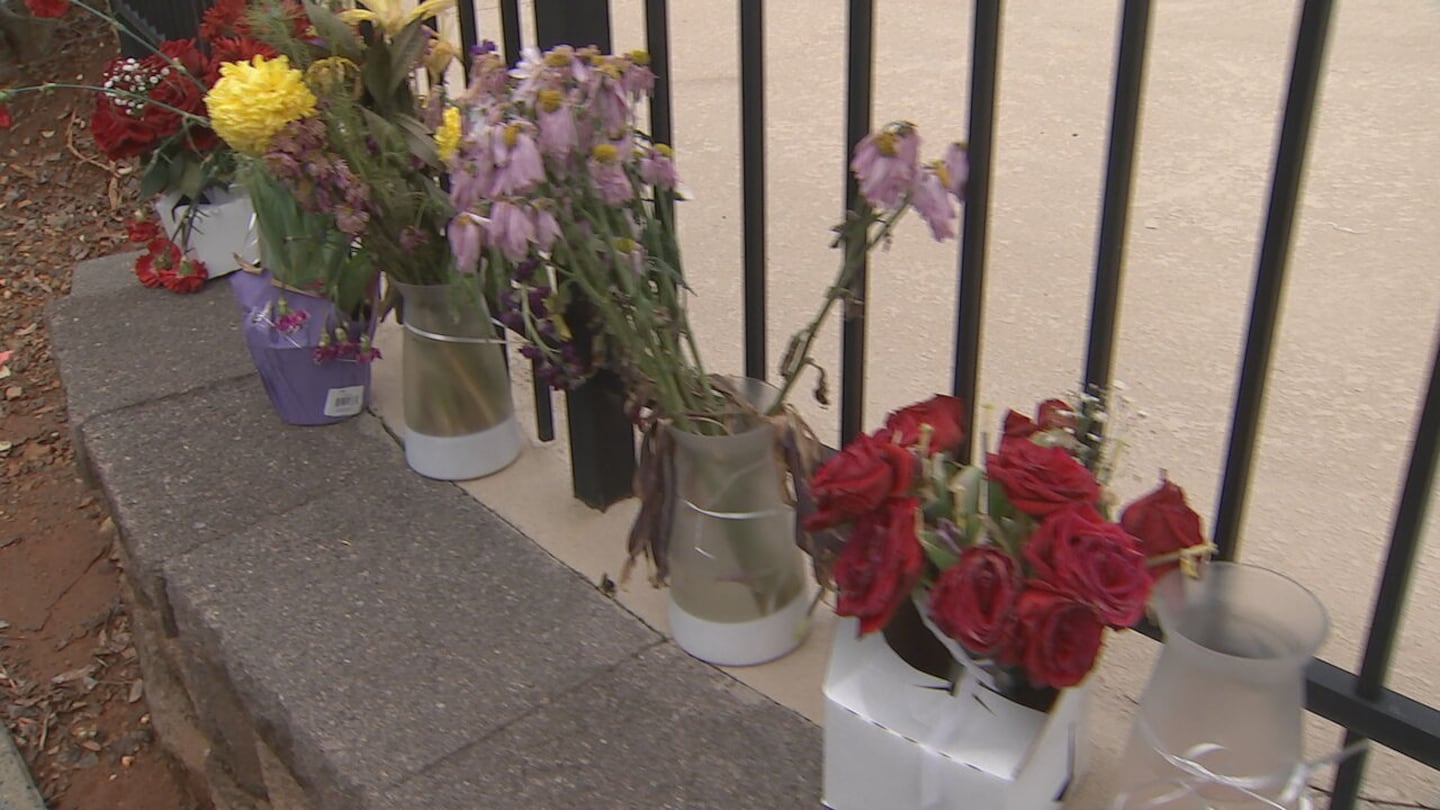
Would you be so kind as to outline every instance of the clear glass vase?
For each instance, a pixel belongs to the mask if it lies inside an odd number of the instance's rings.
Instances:
[[[715,664],[739,666],[763,663],[790,652],[804,639],[809,590],[803,554],[794,542],[794,511],[783,496],[781,468],[774,448],[775,433],[768,424],[741,433],[721,436],[704,436],[673,429],[675,506],[669,534],[669,616],[671,632],[677,644],[696,657]],[[774,394],[774,390],[756,381],[744,381],[753,404]]]
[[[523,441],[514,414],[508,374],[497,335],[477,285],[461,282],[439,285],[395,284],[403,300],[404,347],[403,358],[403,388],[406,460],[411,468],[425,477],[446,480],[464,480],[487,475],[508,466],[519,454]]]
[[[1216,562],[1205,565],[1198,580],[1175,570],[1157,582],[1151,604],[1165,633],[1165,646],[1140,703],[1123,762],[1124,788],[1113,803],[1113,810],[1239,810],[1243,808],[1300,808],[1303,804],[1289,778],[1303,758],[1304,670],[1329,629],[1326,612],[1316,597],[1298,583],[1273,571],[1238,563]]]

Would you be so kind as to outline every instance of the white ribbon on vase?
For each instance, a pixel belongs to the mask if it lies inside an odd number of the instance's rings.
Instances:
[[[1304,795],[1310,778],[1315,772],[1344,760],[1364,749],[1369,743],[1361,741],[1321,757],[1296,763],[1287,769],[1257,776],[1234,776],[1217,773],[1198,761],[1203,757],[1227,750],[1225,746],[1210,742],[1196,743],[1179,755],[1165,751],[1151,726],[1142,716],[1136,722],[1137,729],[1155,754],[1176,770],[1177,774],[1161,776],[1116,796],[1110,810],[1160,810],[1182,799],[1199,796],[1202,788],[1217,787],[1236,791],[1274,810],[1311,810],[1312,806],[1308,797]],[[1129,804],[1133,793],[1153,788],[1165,788],[1173,785],[1173,789],[1133,807]],[[1269,791],[1280,786],[1280,792],[1274,799],[1259,792]]]

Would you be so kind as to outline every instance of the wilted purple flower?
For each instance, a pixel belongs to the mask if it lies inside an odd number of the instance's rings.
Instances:
[[[617,136],[625,130],[630,111],[623,88],[617,78],[605,72],[598,72],[599,80],[592,99],[592,108],[599,121],[603,135],[609,137]]]
[[[626,56],[627,60],[621,79],[622,85],[625,91],[636,97],[648,94],[653,90],[655,82],[655,75],[649,67],[650,61],[649,54],[641,49],[629,52]]]
[[[450,221],[447,231],[452,253],[455,258],[457,271],[464,273],[472,273],[477,270],[481,252],[484,246],[484,239],[488,221],[468,211],[459,214]]]
[[[674,163],[672,150],[666,144],[654,144],[640,159],[638,168],[641,180],[659,189],[672,190],[679,184],[679,178]]]
[[[538,183],[544,180],[544,171],[540,152],[533,136],[533,125],[523,121],[516,121],[497,128],[492,137],[492,146],[495,168],[489,196],[507,196],[525,193]]]
[[[955,237],[953,223],[956,216],[949,193],[940,175],[944,170],[943,162],[925,167],[917,177],[911,193],[911,204],[915,210],[929,226],[934,240],[943,241]]]
[[[455,161],[455,167],[450,176],[451,184],[450,200],[457,210],[467,210],[488,196],[494,172],[493,158],[489,150],[488,140],[481,143],[467,142],[462,144]]]
[[[335,209],[336,226],[343,232],[352,237],[357,237],[363,235],[369,220],[369,212],[361,210],[347,204],[344,204]]]
[[[953,195],[962,204],[965,200],[969,170],[967,146],[963,143],[953,142],[947,146],[942,163],[943,168],[942,179],[949,193]]]
[[[911,189],[918,167],[919,137],[914,125],[904,122],[889,124],[881,131],[868,135],[857,145],[851,168],[858,181],[860,193],[871,203],[882,208],[893,208],[898,205],[903,194]]]
[[[529,251],[529,244],[535,240],[535,227],[525,209],[508,201],[503,201],[496,204],[492,210],[487,229],[488,242],[497,247],[512,261],[518,261],[526,257]]]
[[[548,89],[540,92],[537,99],[537,120],[540,131],[539,144],[541,150],[544,154],[564,159],[575,149],[578,142],[578,137],[572,107],[565,103],[564,95],[560,90]]]
[[[543,251],[549,251],[559,237],[561,232],[556,216],[549,206],[536,206],[532,211],[534,219],[535,243],[538,248]]]
[[[604,202],[614,205],[633,199],[634,191],[619,158],[619,151],[612,144],[598,144],[592,148],[590,158],[587,163],[591,179],[597,193]]]

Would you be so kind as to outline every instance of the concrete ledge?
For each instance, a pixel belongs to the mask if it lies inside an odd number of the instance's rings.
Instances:
[[[409,472],[393,440],[369,414],[325,428],[294,428],[278,421],[247,363],[227,290],[185,297],[138,288],[75,296],[52,307],[53,335],[80,426],[79,437],[122,530],[137,617],[153,630],[136,634],[150,681],[171,684],[171,713],[156,709],[162,738],[189,738],[182,760],[206,778],[219,808],[275,808],[796,807],[818,804],[820,736],[812,723],[707,665],[694,661],[455,486],[424,480]],[[569,498],[567,481],[555,481],[555,498]]]

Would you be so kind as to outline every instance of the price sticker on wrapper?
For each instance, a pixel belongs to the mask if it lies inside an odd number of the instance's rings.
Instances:
[[[363,409],[364,401],[364,386],[351,386],[329,389],[324,409],[324,416],[335,418],[354,416]]]

